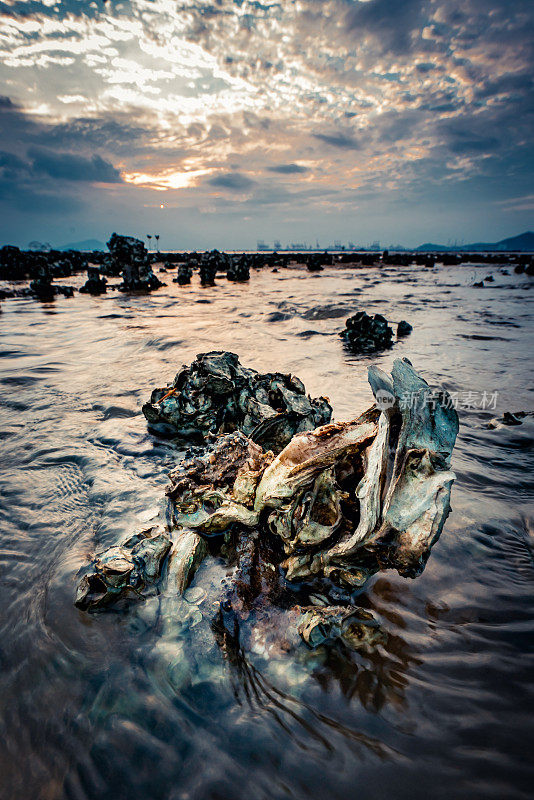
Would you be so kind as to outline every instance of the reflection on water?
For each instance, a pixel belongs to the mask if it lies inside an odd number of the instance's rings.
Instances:
[[[533,553],[531,458],[533,425],[489,431],[481,425],[494,415],[534,407],[529,383],[532,327],[529,278],[495,272],[495,283],[484,292],[471,287],[489,268],[463,267],[430,271],[420,268],[324,272],[313,276],[301,271],[254,272],[248,286],[219,281],[215,289],[169,285],[148,298],[113,294],[41,304],[27,299],[5,301],[0,319],[2,362],[0,368],[0,616],[0,770],[3,795],[10,798],[292,798],[451,798],[527,798],[532,784],[528,695],[532,667]],[[203,563],[186,598],[160,595],[127,610],[89,616],[72,606],[77,574],[93,550],[108,547],[153,519],[162,509],[166,474],[179,456],[172,443],[150,435],[139,409],[153,387],[167,382],[182,364],[209,349],[229,349],[258,371],[287,371],[300,375],[312,395],[328,394],[337,419],[348,418],[371,404],[365,369],[372,362],[389,369],[395,356],[409,355],[417,369],[452,392],[499,392],[497,411],[465,409],[453,463],[458,479],[453,491],[453,512],[422,576],[413,581],[389,572],[376,575],[357,599],[381,624],[380,642],[354,653],[338,646],[330,650],[274,652],[261,629],[251,650],[220,648],[214,628],[214,605],[229,570],[220,558]],[[361,308],[395,322],[407,318],[415,330],[390,351],[373,358],[347,354],[336,334],[346,316]]]

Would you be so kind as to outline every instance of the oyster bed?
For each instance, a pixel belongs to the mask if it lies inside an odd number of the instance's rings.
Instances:
[[[250,284],[219,280],[214,288],[169,283],[147,297],[108,293],[95,298],[80,294],[45,305],[23,297],[2,302],[3,359],[0,366],[1,514],[2,733],[0,763],[9,798],[144,797],[155,800],[202,798],[365,798],[509,798],[523,800],[530,796],[533,774],[528,750],[531,722],[527,702],[532,670],[532,419],[533,397],[528,381],[533,321],[528,276],[506,275],[487,265],[455,267],[304,271],[252,272]],[[153,388],[172,380],[178,366],[213,350],[238,352],[242,364],[260,373],[298,375],[312,399],[327,394],[336,426],[374,405],[366,371],[373,363],[389,375],[396,359],[408,358],[431,386],[441,385],[459,401],[460,429],[452,456],[452,511],[422,573],[414,579],[383,568],[352,591],[333,577],[285,583],[283,538],[274,533],[264,538],[255,528],[225,544],[220,535],[180,538],[181,547],[163,557],[163,577],[130,598],[91,614],[73,607],[74,590],[94,556],[126,542],[144,570],[158,563],[145,542],[175,530],[177,509],[164,492],[179,461],[203,458],[205,443],[182,444],[149,429],[141,409]],[[393,329],[405,318],[414,327],[410,336],[369,357],[351,353],[338,339],[342,321],[361,309],[384,316]],[[498,391],[497,407],[482,410],[479,400]],[[483,292],[471,286],[491,271],[495,279]],[[191,554],[191,542],[201,541],[207,551]]]

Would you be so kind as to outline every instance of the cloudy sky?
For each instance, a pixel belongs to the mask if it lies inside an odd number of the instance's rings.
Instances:
[[[57,244],[89,238],[107,239],[113,230],[133,234],[160,233],[162,247],[254,247],[257,239],[329,243],[336,239],[365,244],[377,238],[384,245],[399,242],[411,246],[427,241],[493,241],[534,227],[532,47],[534,36],[533,0],[290,0],[257,2],[222,0],[134,0],[130,2],[6,0],[0,4],[0,240],[25,246],[33,238]]]

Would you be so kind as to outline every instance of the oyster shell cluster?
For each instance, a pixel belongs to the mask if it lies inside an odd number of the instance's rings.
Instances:
[[[104,274],[113,276],[122,275],[122,282],[118,288],[122,291],[152,291],[164,285],[153,272],[149,255],[142,241],[134,237],[120,235],[113,233],[107,244],[110,254],[105,257],[101,270]]]
[[[352,422],[330,424],[296,435],[275,458],[235,434],[219,438],[209,453],[197,460],[186,460],[170,473],[171,485],[166,491],[178,510],[178,520],[205,535],[226,530],[235,523],[253,528],[263,525],[279,539],[285,556],[281,564],[287,580],[298,581],[326,578],[341,586],[357,588],[373,573],[384,566],[394,567],[402,574],[416,574],[424,565],[428,553],[441,532],[449,507],[450,492],[455,476],[450,470],[450,460],[458,429],[458,418],[447,393],[432,391],[407,360],[395,360],[391,377],[374,366],[368,372],[374,394],[382,399],[382,410],[375,405]],[[233,452],[235,472],[226,470],[227,459],[221,453]]]
[[[151,529],[97,556],[80,584],[76,604],[83,610],[98,608],[121,597],[147,592],[162,580],[166,583],[165,593],[184,591],[208,551],[225,557],[234,569],[212,626],[217,640],[225,648],[239,641],[240,626],[258,618],[262,623],[255,630],[256,639],[268,630],[283,631],[285,640],[302,639],[310,649],[339,640],[352,649],[380,642],[381,633],[371,614],[354,606],[354,594],[374,572],[391,567],[412,577],[422,571],[431,548],[440,535],[450,508],[450,493],[455,476],[449,465],[458,430],[458,417],[448,393],[432,389],[406,359],[396,360],[390,375],[375,367],[369,368],[369,381],[377,402],[353,421],[323,425],[294,435],[277,455],[246,434],[251,425],[245,414],[232,432],[220,435],[206,447],[192,449],[169,476],[170,521],[165,532]],[[210,396],[225,406],[228,396],[238,362],[235,355],[217,353],[199,357],[177,382],[177,390],[197,375],[212,386]],[[255,373],[258,387],[263,388],[265,377]]]
[[[94,295],[98,295],[106,292],[107,284],[106,278],[101,276],[99,268],[91,265],[87,270],[88,279],[84,285],[80,288],[80,292]]]
[[[390,348],[393,343],[393,331],[385,318],[380,313],[370,317],[365,311],[360,311],[345,321],[346,329],[339,334],[344,340],[346,344],[353,352],[364,353]]]
[[[250,259],[244,254],[241,256],[233,256],[227,270],[227,279],[236,282],[244,282],[250,280]]]
[[[176,278],[172,280],[180,285],[187,285],[191,283],[191,279],[193,274],[192,268],[186,263],[183,263],[178,266]]]
[[[267,449],[279,452],[298,431],[310,430],[330,420],[332,410],[326,398],[311,399],[301,381],[295,376],[279,373],[260,374],[253,369],[242,367],[236,354],[220,351],[199,354],[191,365],[182,367],[171,385],[153,390],[150,401],[143,406],[143,413],[152,427],[180,436],[208,436],[238,429]]]

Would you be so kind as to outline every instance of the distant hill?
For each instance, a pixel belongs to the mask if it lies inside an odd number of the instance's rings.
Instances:
[[[85,240],[66,244],[57,248],[58,250],[63,251],[69,250],[88,251],[95,251],[93,250],[101,251],[106,250],[106,245],[102,242],[98,240],[94,239]]]
[[[494,243],[480,242],[472,243],[453,248],[430,243],[426,243],[418,247],[416,251],[425,252],[462,251],[534,251],[534,232],[530,231],[505,239]]]
[[[423,252],[444,252],[449,250],[450,248],[446,246],[432,243],[425,243],[416,248],[416,251]]]

